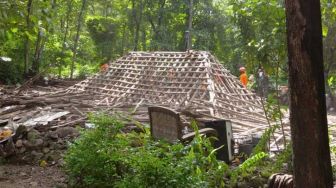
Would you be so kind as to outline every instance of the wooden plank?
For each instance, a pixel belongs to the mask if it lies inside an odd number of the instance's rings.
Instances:
[[[65,111],[61,112],[54,113],[56,112],[50,112],[44,115],[37,117],[31,119],[23,123],[23,125],[28,126],[34,126],[38,124],[43,125],[47,125],[48,123],[49,122],[56,119],[66,115],[70,113],[71,112]]]
[[[82,118],[81,118],[68,122],[66,122],[66,123],[55,126],[53,126],[50,128],[54,130],[61,127],[69,126],[72,126],[80,123],[84,123],[86,119],[86,117]]]
[[[16,105],[14,106],[7,106],[1,109],[0,110],[0,116],[5,114],[17,111],[25,108],[25,105]]]

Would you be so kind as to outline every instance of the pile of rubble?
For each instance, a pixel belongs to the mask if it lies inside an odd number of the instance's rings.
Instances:
[[[123,111],[127,111],[129,107],[136,108],[133,113],[137,113],[137,107],[145,107],[153,105],[166,106],[179,112],[187,111],[204,116],[209,116],[233,121],[236,132],[242,132],[254,129],[261,131],[268,125],[264,112],[261,99],[256,95],[242,85],[237,77],[230,73],[211,53],[204,51],[190,51],[184,52],[132,52],[110,63],[108,70],[95,75],[67,89],[68,94],[91,94],[94,100],[88,102],[92,105],[107,106],[112,110],[119,109]],[[139,112],[146,115],[148,110]]]
[[[86,119],[86,115],[77,108],[75,103],[70,105],[62,100],[67,100],[66,97],[59,99],[61,97],[42,97],[47,94],[54,93],[58,93],[69,86],[65,85],[60,87],[53,87],[49,86],[45,87],[39,86],[35,86],[26,90],[17,96],[17,89],[14,87],[0,86],[0,94],[1,98],[0,103],[0,156],[17,162],[32,163],[38,163],[42,161],[52,164],[58,163],[61,159],[64,152],[67,148],[68,142],[79,136],[79,132],[77,127],[84,127]]]
[[[64,92],[70,85],[62,83],[62,86],[57,87],[47,86],[34,86],[27,88],[19,94],[17,87],[0,86],[0,158],[4,157],[15,162],[32,163],[38,164],[42,161],[52,164],[61,163],[63,154],[66,150],[69,143],[79,136],[79,129],[92,127],[93,125],[87,122],[87,114],[91,112],[97,112],[104,111],[104,107],[88,104],[93,99],[91,94],[71,94]],[[125,132],[132,130],[140,131],[139,126],[135,126],[131,120],[126,125]],[[129,117],[123,117],[126,119]]]
[[[96,105],[104,109],[109,113],[122,112],[141,122],[148,123],[149,121],[147,106],[163,106],[174,110],[188,117],[196,119],[223,119],[231,121],[234,137],[240,140],[244,140],[254,134],[260,135],[274,122],[269,122],[265,115],[263,100],[254,93],[243,86],[237,77],[224,67],[218,59],[210,53],[205,51],[196,51],[191,50],[184,52],[132,52],[110,63],[108,69],[85,80],[67,89],[66,92],[70,94],[90,94],[94,98],[87,104]],[[284,130],[277,129],[272,136],[271,149],[278,151],[283,145],[284,137],[290,138],[289,126],[284,126]]]
[[[262,133],[268,126],[268,122],[265,116],[261,99],[253,93],[242,86],[238,79],[222,66],[218,60],[208,52],[202,51],[189,51],[185,52],[132,52],[109,64],[109,69],[105,72],[101,72],[77,84],[64,84],[59,87],[54,86],[30,88],[25,84],[18,88],[12,88],[0,87],[0,138],[0,142],[5,143],[0,145],[15,145],[15,152],[21,154],[31,153],[37,159],[46,159],[54,147],[50,141],[55,142],[58,147],[62,147],[64,139],[61,134],[55,132],[77,126],[84,126],[87,119],[87,114],[91,112],[102,112],[107,114],[120,115],[131,125],[135,122],[149,123],[149,119],[147,107],[157,105],[172,108],[190,119],[202,119],[206,118],[217,119],[225,119],[233,122],[233,131],[236,137],[248,135],[255,133]],[[282,140],[281,134],[278,130],[273,137],[275,145]],[[32,130],[38,138],[34,140],[30,137]],[[11,155],[9,151],[3,149],[4,155]],[[25,131],[21,133],[19,127],[24,127]],[[289,136],[289,128],[286,128],[286,136]],[[78,135],[70,133],[70,137]],[[33,79],[27,83],[32,83]]]
[[[16,133],[16,135],[5,141],[0,145],[0,156],[8,158],[17,162],[30,163],[39,163],[43,161],[49,164],[55,164],[57,163],[62,164],[63,153],[67,150],[68,142],[79,136],[79,130],[73,127],[61,127],[54,130],[39,130],[35,128],[28,130],[23,127],[21,128],[19,127]]]

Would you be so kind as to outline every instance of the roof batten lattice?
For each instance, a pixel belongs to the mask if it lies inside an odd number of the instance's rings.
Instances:
[[[265,125],[266,121],[260,99],[253,93],[242,86],[239,80],[220,64],[218,60],[208,52],[202,51],[188,51],[186,52],[132,52],[109,64],[109,70],[103,73],[100,73],[69,88],[66,92],[86,92],[98,96],[101,101],[98,104],[113,106],[127,105],[128,106],[136,105],[140,103],[146,105],[159,105],[168,106],[177,110],[189,109],[216,117],[229,119],[235,122],[243,124],[250,124]]]

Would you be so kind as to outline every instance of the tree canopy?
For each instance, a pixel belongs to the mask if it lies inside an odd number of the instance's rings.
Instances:
[[[171,51],[184,51],[186,47],[186,34],[188,30],[189,10],[192,9],[192,26],[191,33],[192,49],[210,51],[224,63],[233,73],[238,74],[238,66],[246,66],[249,73],[254,74],[258,66],[262,65],[270,75],[279,70],[283,76],[287,76],[287,59],[286,44],[285,13],[283,0],[263,0],[259,1],[251,0],[193,0],[193,7],[190,6],[190,0],[127,0],[99,0],[95,1],[79,0],[9,0],[0,2],[0,57],[10,57],[12,62],[0,62],[0,80],[4,83],[15,83],[21,81],[27,75],[45,71],[60,77],[83,76],[96,70],[100,64],[113,60],[131,51],[154,51],[158,50]],[[335,37],[335,31],[336,5],[335,0],[323,0],[322,4],[325,59],[328,74],[333,74],[335,69],[335,50],[332,42]]]

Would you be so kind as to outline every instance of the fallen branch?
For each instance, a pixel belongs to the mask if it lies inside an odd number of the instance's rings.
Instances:
[[[70,126],[81,123],[84,123],[87,118],[88,117],[83,117],[85,118],[81,118],[65,123],[60,125],[54,126],[51,127],[52,130],[56,129],[60,127]]]

